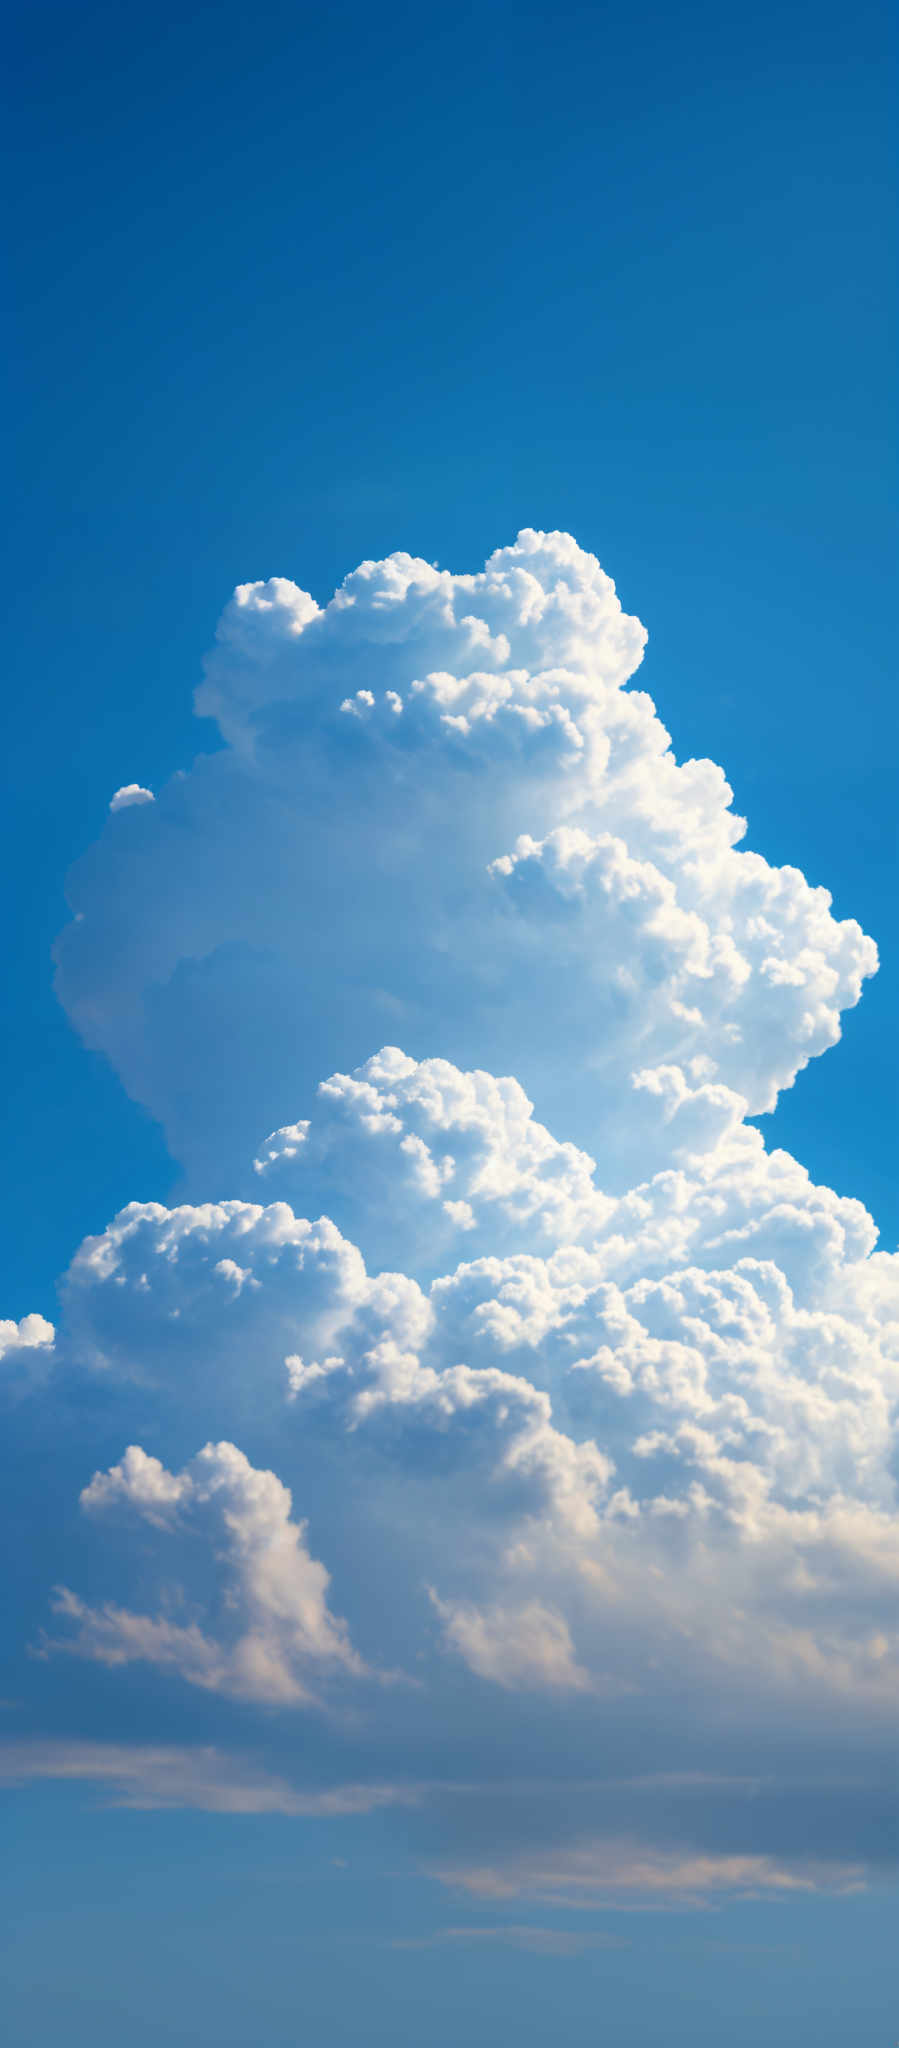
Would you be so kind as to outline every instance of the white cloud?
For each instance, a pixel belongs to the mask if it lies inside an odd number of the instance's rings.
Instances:
[[[7,1401],[34,1395],[47,1383],[56,1360],[56,1332],[54,1324],[40,1314],[32,1313],[19,1319],[0,1318],[0,1387]]]
[[[129,807],[149,804],[155,801],[154,792],[136,783],[130,783],[117,789],[110,800],[109,809],[113,813]]]
[[[207,1746],[148,1745],[70,1740],[33,1739],[0,1743],[0,1785],[24,1785],[36,1780],[79,1782],[99,1786],[108,1804],[140,1810],[190,1808],[225,1814],[276,1813],[298,1818],[338,1818],[369,1813],[386,1807],[414,1805],[422,1795],[418,1787],[372,1783],[300,1788],[255,1765],[251,1760]]]
[[[55,1329],[53,1324],[39,1314],[28,1314],[17,1322],[13,1319],[0,1319],[0,1361],[8,1357],[15,1358],[20,1354],[37,1351],[46,1353],[53,1348],[55,1337]]]
[[[513,1608],[479,1609],[470,1605],[446,1603],[431,1595],[443,1622],[446,1640],[475,1674],[511,1690],[521,1687],[560,1692],[591,1690],[590,1677],[576,1661],[570,1634],[565,1618],[534,1599]]]
[[[54,1604],[57,1613],[74,1631],[54,1645],[112,1666],[141,1661],[171,1669],[191,1685],[260,1703],[306,1705],[316,1700],[315,1685],[330,1671],[357,1678],[366,1675],[366,1667],[351,1645],[344,1624],[331,1615],[326,1601],[330,1575],[305,1547],[305,1524],[291,1521],[291,1495],[273,1473],[255,1470],[234,1444],[210,1444],[176,1477],[136,1446],[130,1447],[120,1464],[94,1478],[81,1495],[81,1506],[91,1516],[123,1509],[165,1530],[182,1533],[199,1517],[211,1558],[225,1571],[220,1623],[227,1625],[227,1638],[209,1633],[194,1619],[186,1623],[130,1612],[112,1604],[92,1608],[66,1588],[60,1588]]]
[[[639,1174],[650,1138],[660,1165],[671,1133],[664,1101],[644,1094],[635,1132],[632,1075],[677,1067],[690,1088],[727,1087],[755,1112],[769,1108],[803,1065],[837,1039],[841,1009],[856,1002],[876,952],[853,921],[835,921],[827,892],[737,846],[743,831],[722,772],[708,760],[678,764],[649,697],[627,686],[642,656],[644,629],[622,612],[611,580],[567,535],[524,532],[476,575],[454,576],[404,555],[360,566],[323,610],[285,578],[240,588],[224,614],[197,707],[217,719],[227,745],[161,791],[147,830],[126,846],[111,831],[70,879],[76,919],[61,940],[59,993],[88,1042],[107,1051],[131,1091],[165,1122],[174,1153],[197,1174],[239,1172],[265,1126],[283,1126],[325,1071],[355,1068],[390,1034],[419,1052],[520,1077],[544,1117],[603,1150],[604,1185],[620,1189]]]
[[[198,701],[227,743],[163,790],[140,832],[109,832],[75,875],[59,983],[70,1014],[165,1126],[187,1170],[183,1202],[131,1204],[78,1250],[66,1280],[56,1384],[132,1449],[84,1488],[87,1526],[119,1517],[121,1541],[84,1549],[86,1586],[57,1595],[61,1646],[107,1669],[145,1664],[163,1681],[252,1706],[340,1710],[302,1723],[319,1770],[346,1748],[334,1784],[395,1788],[409,1762],[439,1790],[414,1810],[428,1864],[480,1894],[675,1899],[848,1885],[873,1866],[899,1665],[896,1414],[899,1397],[898,1275],[861,1203],[820,1186],[746,1122],[831,1043],[876,959],[872,943],[797,871],[745,852],[722,771],[706,760],[678,764],[650,699],[629,687],[645,638],[597,564],[567,536],[524,533],[475,576],[455,577],[405,555],[360,566],[324,610],[286,579],[241,586],[225,614]],[[728,1791],[756,1744],[774,1759],[777,1794],[749,1809]],[[233,1799],[292,1800],[288,1734],[269,1787],[235,1777]],[[671,1786],[698,1754],[721,1774],[692,1804]],[[371,1680],[398,1669],[416,1680],[389,1694]],[[814,1823],[800,1779],[815,1751]],[[853,1814],[838,1792],[851,1759]]]
[[[662,1849],[630,1840],[595,1841],[574,1849],[567,1847],[549,1858],[536,1855],[498,1866],[446,1866],[435,1874],[479,1899],[504,1899],[528,1895],[549,1904],[588,1907],[632,1903],[634,1899],[682,1908],[732,1897],[768,1898],[822,1891],[844,1894],[863,1888],[867,1872],[861,1864],[841,1864],[808,1857],[781,1861],[764,1854],[702,1854],[678,1848]]]
[[[376,1250],[391,1238],[414,1272],[374,1271],[332,1221],[298,1218],[288,1204],[132,1205],[77,1256],[69,1281],[70,1322],[79,1347],[102,1371],[155,1384],[162,1399],[217,1404],[246,1428],[273,1405],[283,1413],[278,1455],[292,1472],[344,1439],[339,1465],[356,1542],[367,1549],[377,1528],[403,1531],[389,1595],[396,1625],[426,1580],[432,1582],[448,1641],[479,1677],[516,1690],[646,1688],[647,1659],[662,1683],[675,1683],[682,1639],[690,1638],[694,1684],[774,1696],[785,1688],[854,1702],[860,1716],[881,1714],[899,1670],[893,1605],[899,1570],[895,1519],[896,1262],[873,1252],[874,1230],[861,1205],[815,1187],[787,1154],[767,1154],[758,1133],[727,1120],[713,1144],[616,1199],[603,1193],[590,1158],[537,1125],[518,1084],[385,1050],[358,1072],[323,1084],[300,1150],[268,1148],[267,1171],[347,1188]],[[87,1491],[87,1505],[121,1495],[163,1523],[198,1485],[137,1453]],[[168,1617],[151,1650],[208,1685],[224,1683],[205,1635],[190,1648]],[[125,1641],[119,1615],[90,1621],[95,1648]],[[445,1551],[446,1521],[479,1533],[453,1560]],[[446,1207],[448,1190],[465,1202],[474,1227],[461,1233]],[[419,1618],[402,1654],[407,1668],[421,1648]]]

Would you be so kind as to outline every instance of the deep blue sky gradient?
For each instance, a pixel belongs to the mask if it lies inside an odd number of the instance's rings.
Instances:
[[[7,628],[3,1061],[8,1105],[0,1198],[7,1263],[0,1314],[54,1313],[54,1281],[80,1239],[131,1197],[164,1196],[176,1177],[157,1132],[101,1062],[81,1049],[52,996],[51,943],[65,919],[64,878],[122,782],[158,784],[216,737],[190,715],[201,656],[233,583],[280,572],[325,598],[357,560],[403,547],[460,571],[526,525],[567,528],[599,556],[652,636],[643,674],[683,756],[706,752],[725,766],[758,849],[824,883],[881,943],[883,965],[836,1049],[800,1079],[772,1128],[817,1177],[868,1202],[891,1245],[899,1232],[894,1071],[899,955],[895,906],[894,479],[884,456],[895,418],[890,10],[883,4],[631,5],[292,6],[34,3],[8,22],[13,341],[11,570]],[[881,1901],[633,1919],[626,1948],[561,1960],[503,1948],[392,1950],[390,1938],[465,1918],[459,1902],[422,1901],[412,1866],[385,1892],[377,1822],[346,1823],[361,1871],[345,1905],[327,1851],[285,1822],[103,1814],[77,1788],[28,1793],[28,1824],[14,1840],[12,2042],[366,2045],[567,2044],[880,2044],[898,2032],[883,1977],[887,1906]]]

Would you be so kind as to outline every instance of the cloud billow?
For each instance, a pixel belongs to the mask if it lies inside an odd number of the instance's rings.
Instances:
[[[453,577],[406,556],[361,565],[324,611],[286,579],[241,587],[225,614],[197,707],[218,720],[224,748],[110,824],[72,881],[77,919],[60,942],[60,991],[74,1021],[164,1125],[187,1174],[179,1206],[133,1203],[78,1251],[66,1280],[55,1375],[103,1389],[154,1436],[83,1479],[87,1584],[60,1589],[41,1643],[48,1675],[64,1651],[83,1665],[146,1670],[155,1680],[277,1718],[275,1777],[223,1762],[219,1807],[258,1783],[260,1803],[306,1812],[290,1729],[302,1718],[305,1769],[344,1771],[355,1798],[398,1807],[427,1867],[480,1896],[649,1896],[858,1884],[879,1865],[875,1823],[897,1679],[897,1273],[861,1203],[821,1187],[747,1122],[839,1035],[839,1017],[877,964],[873,944],[800,874],[743,851],[725,777],[711,762],[677,763],[648,696],[629,687],[645,638],[595,561],[566,536],[524,532],[477,576]],[[146,1783],[184,1786],[190,1771],[180,1748]],[[839,1791],[848,1768],[860,1775],[855,1821]],[[808,1825],[808,1770],[816,1772],[815,1827]],[[135,1784],[119,1753],[110,1780]],[[122,1532],[114,1563],[101,1530]]]
[[[107,1052],[130,1090],[164,1122],[173,1154],[201,1178],[239,1172],[262,1130],[285,1123],[327,1072],[355,1069],[383,1043],[520,1078],[544,1120],[600,1152],[605,1184],[628,1185],[647,1163],[645,1123],[655,1123],[657,1147],[722,1109],[716,1090],[731,1089],[753,1114],[770,1108],[806,1061],[832,1044],[877,955],[854,921],[834,921],[827,892],[738,848],[743,831],[721,770],[708,760],[678,764],[649,697],[629,685],[642,657],[644,629],[622,612],[612,582],[568,536],[524,533],[475,576],[454,577],[407,556],[361,565],[323,611],[285,578],[239,588],[223,617],[197,707],[218,721],[225,744],[144,804],[115,817],[69,881],[75,920],[59,942],[59,993],[87,1042]],[[633,1103],[634,1075],[672,1069],[662,1094]]]

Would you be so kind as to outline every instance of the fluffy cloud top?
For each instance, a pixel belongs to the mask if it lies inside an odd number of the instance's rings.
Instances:
[[[224,1568],[226,1641],[210,1635],[193,1618],[188,1623],[133,1613],[108,1604],[93,1610],[64,1587],[56,1594],[56,1612],[77,1627],[65,1646],[113,1666],[138,1660],[172,1669],[190,1684],[243,1699],[282,1704],[309,1704],[315,1697],[309,1684],[331,1667],[359,1678],[366,1668],[351,1646],[344,1626],[327,1609],[328,1572],[305,1549],[305,1525],[290,1521],[291,1494],[272,1472],[257,1471],[232,1443],[208,1444],[182,1473],[174,1475],[136,1446],[130,1447],[119,1465],[95,1476],[80,1498],[83,1509],[94,1516],[123,1511],[183,1538],[189,1523],[199,1521],[204,1543]]]
[[[109,805],[110,812],[115,812],[129,807],[151,803],[155,802],[154,793],[148,789],[136,783],[131,783],[121,787],[115,791]]]
[[[70,1278],[70,1319],[82,1354],[104,1370],[138,1376],[176,1399],[188,1368],[193,1398],[241,1417],[249,1353],[256,1398],[284,1404],[284,1426],[300,1457],[317,1435],[345,1431],[354,1517],[364,1520],[366,1483],[384,1510],[363,1437],[416,1494],[427,1469],[430,1499],[420,1505],[413,1575],[440,1552],[445,1521],[481,1527],[473,1558],[442,1559],[435,1599],[449,1643],[475,1673],[504,1685],[586,1685],[559,1587],[598,1659],[596,1682],[608,1683],[608,1629],[618,1630],[614,1678],[633,1685],[651,1648],[658,1666],[672,1633],[689,1629],[693,1658],[722,1683],[801,1683],[885,1704],[899,1671],[893,1612],[899,1569],[894,1508],[894,1423],[899,1384],[894,1261],[873,1251],[875,1230],[860,1204],[815,1187],[787,1154],[768,1154],[756,1130],[726,1125],[717,1145],[613,1200],[599,1188],[591,1159],[537,1125],[518,1084],[385,1050],[356,1073],[325,1082],[300,1146],[267,1140],[265,1174],[352,1189],[370,1264],[332,1220],[299,1218],[285,1201],[179,1208],[135,1204],[78,1254]],[[184,1485],[142,1460],[127,1481],[132,1502]],[[120,1496],[122,1470],[95,1481],[86,1503]],[[383,1269],[390,1238],[407,1270]]]
[[[53,1345],[55,1334],[54,1325],[39,1314],[28,1314],[17,1322],[12,1319],[0,1319],[0,1360],[22,1352],[49,1350]]]
[[[284,578],[240,587],[225,615],[197,706],[217,719],[225,745],[115,827],[80,864],[59,979],[70,1013],[165,1124],[188,1173],[179,1205],[133,1203],[78,1251],[66,1279],[57,1384],[126,1424],[133,1448],[80,1484],[85,1584],[58,1592],[52,1641],[108,1674],[136,1664],[171,1686],[280,1713],[276,1781],[285,1810],[305,1811],[290,1728],[302,1719],[304,1765],[349,1786],[401,1788],[428,1866],[477,1893],[692,1894],[857,1883],[884,1852],[872,1815],[883,1794],[899,1665],[896,1418],[899,1389],[898,1271],[861,1204],[820,1186],[746,1122],[833,1040],[876,955],[855,923],[834,921],[827,892],[747,851],[719,768],[676,760],[650,699],[629,687],[645,637],[594,560],[566,536],[524,533],[475,576],[454,577],[404,555],[361,565],[324,610]],[[860,1776],[854,1817],[837,1791],[848,1769]],[[743,1797],[751,1755],[770,1792]],[[270,1784],[228,1764],[226,1788]],[[114,1519],[123,1537],[113,1556],[98,1532]],[[806,1777],[818,1772],[811,1831]]]
[[[325,1072],[358,1066],[386,1038],[399,1038],[411,1053],[518,1075],[546,1118],[601,1150],[605,1185],[625,1186],[642,1169],[649,1121],[659,1147],[686,1119],[714,1112],[721,1087],[739,1095],[751,1113],[769,1109],[799,1069],[839,1037],[839,1018],[877,962],[874,947],[853,921],[835,922],[827,892],[737,846],[744,832],[722,771],[708,760],[678,764],[650,698],[628,686],[642,656],[644,629],[622,612],[611,579],[568,536],[525,531],[475,575],[454,576],[403,554],[359,567],[323,610],[285,578],[240,587],[223,616],[197,707],[218,722],[225,745],[109,831],[77,867],[69,891],[77,917],[60,942],[59,993],[88,1042],[107,1051],[130,1089],[164,1121],[174,1153],[198,1174],[238,1173],[261,1129],[286,1122]],[[666,1069],[664,1087],[634,1080]],[[632,1090],[642,1088],[635,1136]]]

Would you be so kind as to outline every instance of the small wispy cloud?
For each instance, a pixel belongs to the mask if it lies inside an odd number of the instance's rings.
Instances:
[[[225,1814],[281,1814],[302,1819],[363,1815],[389,1806],[417,1804],[418,1789],[389,1783],[344,1784],[303,1789],[215,1747],[135,1745],[83,1741],[26,1740],[0,1744],[0,1783],[11,1787],[39,1780],[79,1782],[100,1787],[106,1804],[143,1810],[189,1808]]]
[[[574,1847],[563,1847],[552,1854],[535,1852],[497,1865],[443,1865],[431,1874],[477,1898],[499,1900],[526,1897],[569,1910],[675,1904],[681,1908],[700,1908],[728,1898],[785,1898],[822,1892],[842,1895],[865,1889],[868,1873],[862,1864],[802,1856],[776,1858],[772,1855],[701,1852],[689,1847],[661,1847],[648,1843],[600,1840]]]
[[[500,1946],[541,1955],[563,1958],[577,1956],[590,1951],[623,1949],[630,1945],[626,1938],[604,1931],[582,1931],[527,1924],[499,1924],[487,1926],[448,1926],[420,1936],[398,1937],[392,1940],[391,1947],[401,1950],[414,1950],[450,1946]]]

